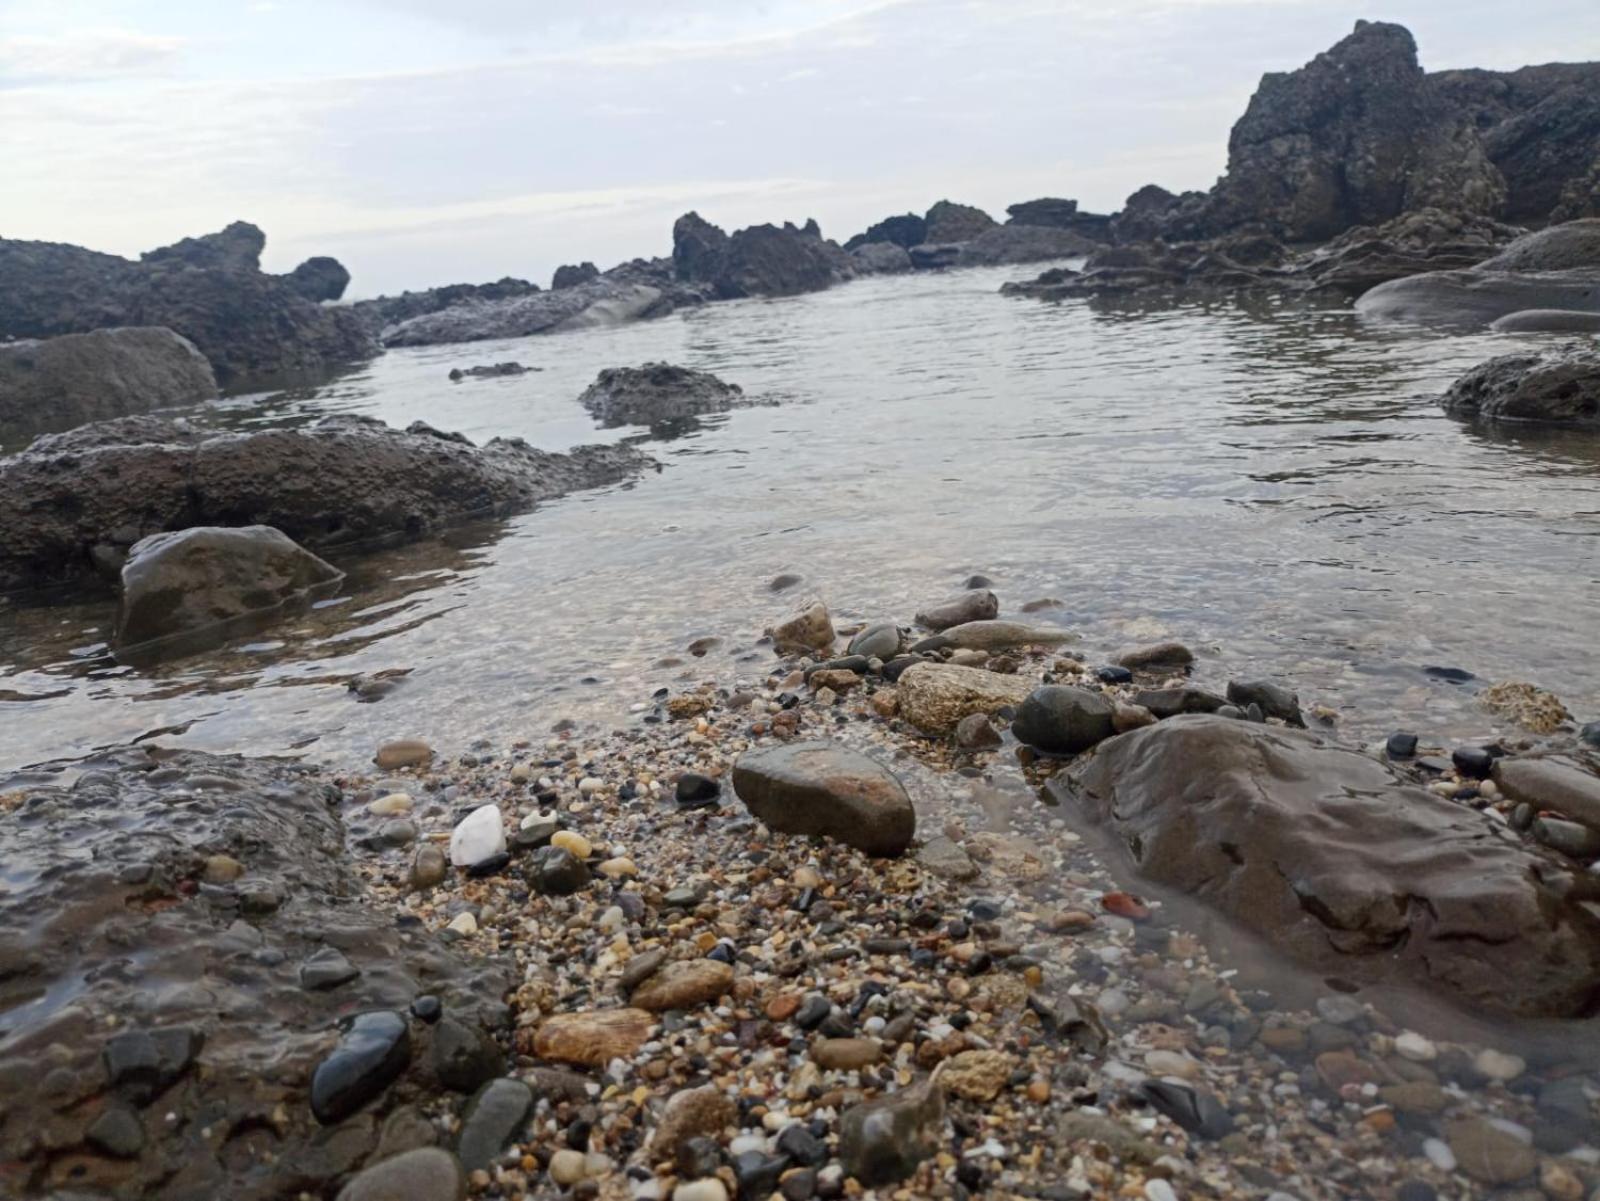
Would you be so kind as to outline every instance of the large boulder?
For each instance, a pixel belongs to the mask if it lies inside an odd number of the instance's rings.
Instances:
[[[727,252],[728,236],[722,229],[691,211],[677,219],[673,228],[673,246],[672,259],[675,275],[679,280],[698,283],[713,283],[723,272]]]
[[[350,272],[336,259],[329,256],[313,256],[300,264],[285,278],[289,285],[302,296],[315,303],[336,301],[342,298],[351,280]]]
[[[1091,241],[1106,241],[1110,240],[1112,218],[1108,215],[1087,213],[1080,211],[1076,200],[1061,198],[1042,198],[1007,206],[1008,224],[1047,227],[1072,231]]]
[[[147,327],[107,329],[46,339],[0,343],[0,426],[25,431],[68,429],[90,422],[209,400],[218,396],[217,384],[211,365],[190,341],[166,328]]]
[[[520,512],[568,491],[614,482],[637,474],[650,460],[631,446],[581,447],[562,455],[535,450],[520,439],[496,439],[481,447],[421,425],[402,432],[370,418],[335,417],[308,427],[220,433],[152,417],[133,417],[38,438],[27,451],[0,461],[0,591],[12,591],[118,571],[129,547],[145,535],[208,525],[268,525],[311,549],[409,539],[469,519]]]
[[[1297,71],[1265,74],[1245,113],[1230,132],[1228,170],[1205,204],[1209,234],[1254,224],[1288,240],[1322,240],[1354,226],[1382,223],[1407,210],[1431,205],[1493,215],[1505,201],[1505,183],[1486,155],[1473,123],[1433,87],[1419,64],[1415,41],[1407,30],[1395,24],[1358,21],[1353,33]]]
[[[941,739],[951,736],[962,719],[971,714],[991,715],[1002,709],[1020,706],[1032,691],[1029,682],[1021,678],[971,667],[922,661],[909,667],[899,677],[897,689],[901,716],[923,734]]]
[[[708,373],[660,362],[631,367],[602,369],[596,380],[578,397],[580,402],[603,428],[631,425],[658,425],[704,414],[722,412],[748,404],[740,386],[729,384]]]
[[[1046,685],[1034,689],[1018,709],[1012,723],[1012,732],[1019,741],[1049,754],[1075,755],[1114,735],[1112,702],[1101,692],[1070,685]]]
[[[218,234],[190,239],[149,253],[138,263],[68,245],[0,239],[0,337],[40,338],[121,326],[163,326],[188,339],[208,358],[220,382],[227,387],[326,370],[370,357],[378,349],[370,332],[350,309],[319,305],[302,294],[303,280],[261,273],[257,266],[262,234],[253,226],[239,222]]]
[[[704,296],[676,284],[668,275],[620,275],[610,272],[590,281],[551,291],[532,290],[496,299],[469,298],[397,322],[384,328],[381,339],[389,347],[447,344],[492,339],[507,339],[578,329],[611,326],[663,316],[687,304],[698,304]]]
[[[1099,243],[1074,230],[1041,225],[1010,224],[990,228],[962,244],[953,265],[964,267],[1034,262],[1089,255],[1099,248]]]
[[[941,200],[933,205],[925,216],[925,235],[923,241],[929,244],[946,244],[967,242],[997,225],[991,216],[980,209],[946,200]]]
[[[375,337],[389,327],[413,318],[458,305],[505,300],[540,293],[539,285],[513,277],[504,277],[497,281],[484,284],[453,284],[420,291],[407,291],[395,296],[380,297],[356,302],[349,307]]]
[[[1529,1017],[1577,1017],[1589,1013],[1600,996],[1600,919],[1574,895],[1573,878],[1554,857],[1520,843],[1512,832],[1465,806],[1410,784],[1388,765],[1319,736],[1213,716],[1182,716],[1109,740],[1050,787],[1112,836],[1126,867],[1152,882],[1204,902],[1321,975],[1366,983],[1412,985],[1474,1009]]]
[[[1384,282],[1427,272],[1465,269],[1479,265],[1527,231],[1484,216],[1439,208],[1413,210],[1377,226],[1356,226],[1290,264],[1285,283],[1354,298]]]
[[[927,223],[924,217],[909,213],[890,217],[871,226],[862,233],[850,238],[844,245],[844,249],[851,251],[868,244],[882,242],[908,249],[926,240]]]
[[[146,537],[132,546],[122,570],[122,592],[112,645],[119,652],[141,648],[155,642],[202,635],[223,627],[234,628],[242,618],[258,619],[334,589],[343,579],[344,573],[293,542],[280,531],[264,526],[198,527]]]
[[[1451,416],[1499,421],[1600,425],[1600,352],[1569,352],[1549,355],[1513,354],[1495,357],[1471,369],[1451,385],[1441,402]]]
[[[1551,227],[1519,238],[1474,267],[1465,270],[1437,271],[1391,280],[1359,296],[1356,310],[1372,318],[1405,321],[1467,329],[1479,328],[1526,310],[1561,310],[1580,313],[1600,313],[1600,220],[1582,220]]]
[[[830,837],[877,857],[891,857],[903,855],[915,833],[916,811],[903,786],[892,772],[867,756],[830,742],[807,742],[748,751],[735,762],[732,778],[735,792],[752,814],[774,830],[792,835]]]
[[[558,267],[554,273],[551,286],[552,290],[558,290],[587,283],[599,277],[600,272],[593,262],[585,261],[576,265],[566,264]]]
[[[786,296],[821,290],[852,276],[851,259],[838,245],[823,239],[815,221],[809,221],[801,228],[787,222],[781,227],[765,224],[739,230],[729,238],[721,270],[713,281],[718,295],[726,299],[762,296]]]
[[[886,241],[876,241],[859,244],[848,251],[853,269],[857,275],[894,274],[909,272],[913,266],[910,254],[902,246]]]

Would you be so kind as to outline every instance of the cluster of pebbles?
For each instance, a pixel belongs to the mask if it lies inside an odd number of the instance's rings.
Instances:
[[[342,1199],[569,1196],[697,1201],[774,1197],[1268,1198],[1544,1198],[1571,1201],[1600,1196],[1600,1078],[1582,1057],[1502,1039],[1422,1034],[1335,980],[1282,997],[1211,952],[1182,913],[1117,881],[1038,790],[1061,763],[1019,743],[1005,724],[1041,680],[1095,688],[1116,730],[1135,728],[1199,702],[1245,721],[1304,723],[1293,694],[1263,682],[1212,695],[1190,683],[1188,651],[1168,643],[1096,668],[1064,652],[1048,627],[962,634],[993,623],[992,595],[978,591],[918,618],[938,632],[903,654],[904,632],[880,623],[857,631],[845,658],[829,659],[836,631],[820,604],[771,631],[782,657],[764,678],[708,679],[640,704],[642,721],[626,731],[588,732],[562,722],[548,738],[477,748],[449,764],[415,741],[381,747],[375,776],[341,778],[368,885],[400,913],[473,953],[513,963],[512,1028],[454,1079],[467,1104],[441,1094],[414,1128],[408,1166],[373,1165],[346,1185]],[[916,841],[902,857],[872,858],[841,840],[779,832],[752,815],[734,787],[735,763],[751,750],[818,739],[865,754],[887,769],[916,805]],[[905,720],[898,678],[927,658],[968,668],[1000,687],[999,720],[967,712],[935,739]],[[1393,756],[1419,758],[1438,791],[1521,818],[1473,750],[1437,759],[1401,738]]]

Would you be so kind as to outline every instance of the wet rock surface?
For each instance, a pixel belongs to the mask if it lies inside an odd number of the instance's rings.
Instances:
[[[831,837],[875,856],[898,856],[906,850],[916,830],[915,806],[890,770],[862,754],[825,742],[809,742],[748,754],[736,762],[733,772],[733,787],[750,812],[774,830],[790,834]]]
[[[580,395],[579,401],[603,429],[632,424],[653,426],[750,405],[739,386],[727,383],[709,373],[658,362],[636,367],[609,368],[601,371],[595,382]]]
[[[415,1092],[419,1084],[403,1073],[410,1034],[405,1009],[419,993],[436,992],[460,1020],[498,1028],[506,1019],[504,970],[446,948],[433,933],[401,926],[369,901],[344,849],[339,794],[293,765],[151,749],[131,749],[34,771],[3,805],[12,886],[0,894],[5,960],[12,967],[1,986],[0,1078],[5,1084],[0,1146],[12,1183],[25,1194],[69,1187],[123,1196],[270,1198],[330,1184],[371,1153],[371,1118],[355,1111],[373,1103],[381,1111]],[[360,973],[332,988],[305,988],[299,966],[335,948]],[[205,882],[203,866],[220,855],[243,868],[225,885]],[[111,1150],[104,1161],[74,1151],[82,1139]]]
[[[366,418],[329,418],[311,427],[222,434],[198,431],[184,423],[148,417],[119,419],[37,439],[28,451],[0,463],[0,592],[92,577],[97,559],[119,563],[128,546],[147,535],[203,525],[267,525],[311,550],[409,538],[475,517],[518,512],[568,491],[617,481],[637,473],[649,460],[631,447],[581,447],[566,455],[538,451],[518,439],[496,439],[482,447],[429,430],[399,431]]]
[[[1072,775],[1065,798],[1113,833],[1139,874],[1213,905],[1278,948],[1324,972],[1371,980],[1395,978],[1446,992],[1463,1005],[1528,1016],[1573,1016],[1589,1012],[1600,988],[1600,920],[1563,891],[1561,865],[1544,861],[1475,814],[1409,784],[1381,763],[1315,736],[1211,717],[1178,717],[1107,743]]]
[[[1571,425],[1600,425],[1600,354],[1579,351],[1553,355],[1517,354],[1498,356],[1479,365],[1452,384],[1440,402],[1451,416],[1511,422],[1532,422]]]
[[[134,544],[122,569],[122,589],[113,644],[120,652],[181,638],[192,640],[250,617],[259,622],[338,587],[344,573],[300,547],[279,531],[264,525],[235,528],[201,527],[147,537]]]
[[[0,430],[23,433],[70,429],[82,424],[214,399],[219,392],[210,362],[188,340],[162,327],[104,329],[37,340],[0,343]]]

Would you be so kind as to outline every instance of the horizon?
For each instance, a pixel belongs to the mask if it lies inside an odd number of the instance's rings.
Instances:
[[[0,236],[69,243],[136,258],[140,252],[245,219],[266,231],[265,269],[283,273],[313,254],[335,256],[352,271],[351,298],[515,275],[546,287],[556,266],[590,259],[600,267],[670,252],[672,220],[690,209],[725,228],[817,218],[825,235],[840,242],[884,217],[954,199],[1004,220],[1006,205],[1045,196],[1073,197],[1085,211],[1113,212],[1134,189],[1152,182],[1174,191],[1210,188],[1225,167],[1228,133],[1265,72],[1296,69],[1348,33],[1358,17],[1405,24],[1428,71],[1600,59],[1600,30],[1573,36],[1588,0],[1534,0],[1519,11],[1516,33],[1493,32],[1488,1],[1400,0],[1377,12],[1345,0],[1119,0],[1111,9],[1079,0],[1011,0],[978,6],[951,0],[698,1],[663,17],[637,0],[603,0],[575,19],[504,0],[257,0],[237,3],[13,0],[0,3],[0,153],[29,169],[11,173],[0,201]]]

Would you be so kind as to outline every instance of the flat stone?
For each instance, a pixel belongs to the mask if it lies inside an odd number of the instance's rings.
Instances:
[[[718,1137],[726,1127],[738,1126],[738,1108],[733,1099],[716,1086],[708,1086],[681,1090],[669,1098],[657,1122],[650,1148],[654,1161],[675,1160],[683,1143],[697,1137]]]
[[[1471,1117],[1449,1122],[1445,1128],[1445,1136],[1461,1170],[1475,1180],[1492,1185],[1511,1184],[1533,1174],[1538,1168],[1538,1156],[1534,1149],[1509,1133],[1480,1118]]]
[[[951,839],[942,834],[931,839],[917,851],[916,858],[918,863],[929,872],[947,879],[959,881],[975,879],[980,873],[980,869],[964,849]]]
[[[1112,662],[1119,666],[1133,670],[1161,673],[1186,670],[1196,661],[1193,652],[1184,644],[1174,641],[1164,641],[1126,649],[1113,656]]]
[[[828,1038],[817,1041],[811,1048],[811,1058],[824,1070],[854,1071],[878,1062],[882,1052],[880,1044],[875,1039],[861,1038]]]
[[[1532,824],[1532,832],[1536,840],[1570,857],[1586,860],[1600,855],[1600,829],[1594,829],[1575,822],[1553,818],[1539,817]]]
[[[1305,725],[1297,694],[1286,687],[1270,680],[1236,681],[1229,681],[1226,691],[1226,700],[1243,709],[1255,704],[1264,716],[1280,719],[1293,726],[1301,727]]]
[[[311,990],[325,990],[335,988],[357,978],[361,973],[340,950],[334,947],[322,947],[308,958],[301,966],[299,974],[302,987]]]
[[[735,792],[753,815],[774,830],[793,835],[833,837],[870,855],[892,857],[905,852],[915,833],[915,808],[895,775],[873,759],[834,743],[808,742],[749,751],[736,761],[732,775]]]
[[[1198,687],[1182,686],[1170,688],[1145,690],[1135,695],[1134,703],[1146,709],[1161,721],[1183,714],[1214,713],[1225,706],[1227,702],[1224,698]]]
[[[427,743],[414,739],[400,739],[384,743],[377,750],[374,761],[379,768],[386,771],[412,767],[426,767],[431,761],[435,753]]]
[[[90,1126],[85,1135],[89,1143],[102,1153],[116,1158],[129,1159],[136,1157],[144,1147],[146,1139],[143,1127],[137,1114],[131,1109],[122,1105],[112,1105],[105,1109]]]
[[[540,1024],[534,1039],[534,1054],[541,1058],[586,1066],[603,1066],[615,1058],[629,1059],[652,1035],[656,1028],[656,1020],[653,1014],[639,1007],[553,1015]]]
[[[503,1077],[486,1083],[472,1098],[463,1109],[456,1150],[462,1166],[468,1173],[489,1167],[499,1155],[521,1132],[533,1108],[534,1096],[530,1086],[518,1079]]]
[[[898,653],[901,642],[900,630],[893,622],[877,622],[869,625],[851,639],[847,647],[847,653],[888,661]]]
[[[734,971],[731,965],[710,959],[694,959],[667,963],[635,988],[630,997],[631,1002],[640,1009],[658,1011],[689,1009],[715,1000],[733,989]]]
[[[338,1193],[336,1201],[464,1201],[467,1191],[467,1178],[460,1162],[453,1153],[430,1147],[408,1151],[380,1161],[358,1173]]]
[[[918,613],[915,618],[916,623],[930,630],[939,631],[970,622],[994,619],[1000,610],[998,600],[993,592],[986,589],[965,591],[938,605]]]
[[[1539,809],[1549,810],[1591,829],[1600,830],[1600,778],[1573,760],[1560,757],[1524,757],[1520,758],[1501,758],[1495,762],[1492,778],[1505,796],[1512,801],[1525,802]]]
[[[1007,676],[976,668],[921,662],[908,667],[899,677],[898,688],[901,716],[925,735],[938,738],[950,737],[962,719],[973,713],[991,715],[1004,708],[1020,706],[1032,690],[1028,681],[1017,676]]]
[[[319,1063],[313,1074],[310,1093],[312,1111],[317,1120],[325,1125],[337,1124],[383,1093],[410,1063],[409,1027],[404,1015],[391,1011],[372,1011],[356,1015],[346,1027],[333,1051]]]

